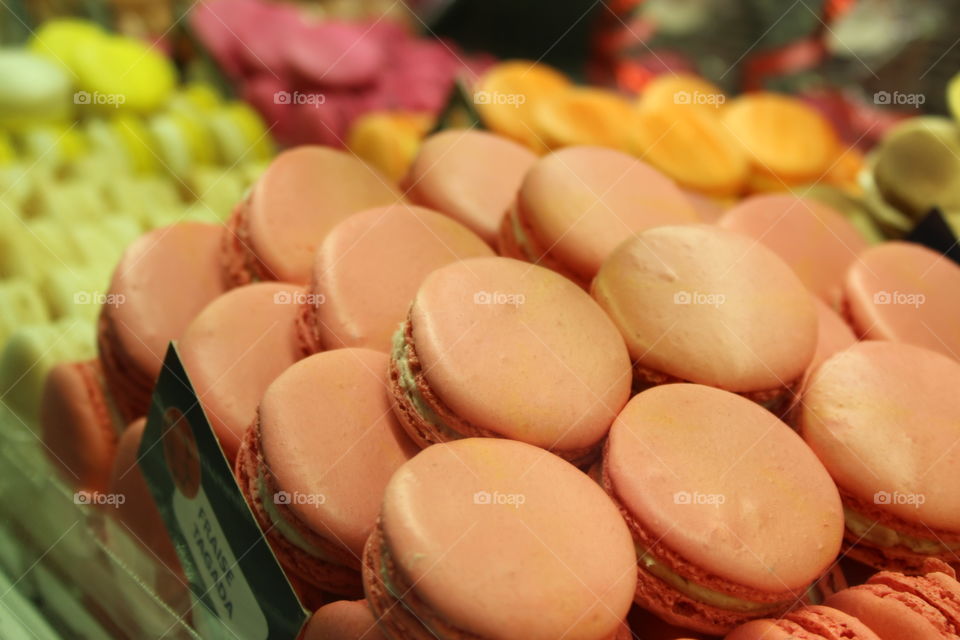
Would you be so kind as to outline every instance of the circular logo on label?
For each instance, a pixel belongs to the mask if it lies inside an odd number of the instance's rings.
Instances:
[[[166,462],[173,479],[175,485],[186,498],[193,499],[199,491],[201,475],[198,447],[189,423],[185,415],[178,408],[170,408],[163,414],[164,424],[163,449]]]

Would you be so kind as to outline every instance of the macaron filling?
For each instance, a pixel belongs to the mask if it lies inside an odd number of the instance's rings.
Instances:
[[[276,529],[286,540],[307,554],[324,562],[335,564],[340,564],[337,559],[324,552],[324,550],[308,541],[295,525],[286,518],[277,507],[276,495],[270,488],[262,468],[258,473],[257,480],[257,496],[271,527]]]
[[[505,214],[500,231],[500,254],[543,266],[566,277],[586,290],[589,286],[589,280],[585,281],[581,278],[567,269],[545,248],[535,240],[532,229],[525,225],[520,212],[519,203],[515,203]]]
[[[860,541],[865,541],[878,547],[887,548],[901,547],[917,554],[926,555],[937,555],[960,550],[960,542],[954,543],[948,543],[941,540],[922,539],[896,530],[860,514],[845,505],[844,510],[846,528]]]

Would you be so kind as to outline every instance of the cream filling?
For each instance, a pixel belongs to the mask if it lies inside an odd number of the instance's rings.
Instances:
[[[636,552],[642,567],[648,572],[669,585],[681,593],[699,602],[725,610],[748,613],[773,609],[779,606],[788,606],[791,602],[785,601],[781,603],[758,603],[745,600],[716,591],[695,583],[677,574],[662,564],[640,545],[635,543]]]
[[[273,495],[268,488],[263,471],[259,471],[257,481],[258,496],[268,519],[272,527],[277,529],[281,535],[295,546],[309,555],[322,561],[333,564],[341,564],[323,551],[308,541],[295,526],[286,519],[275,504]]]
[[[960,550],[960,543],[949,544],[934,540],[924,540],[900,532],[871,520],[845,507],[844,512],[846,527],[859,538],[879,547],[890,548],[899,546],[904,547],[918,554],[931,555]]]
[[[393,360],[396,364],[399,375],[399,383],[406,397],[417,413],[420,418],[427,422],[450,439],[459,439],[464,437],[447,425],[443,420],[430,406],[420,392],[408,360],[405,336],[405,328],[403,324],[393,336],[392,353]]]
[[[430,626],[411,608],[407,604],[402,598],[404,594],[393,582],[387,569],[390,557],[385,544],[382,544],[380,551],[380,574],[382,583],[389,594],[395,600],[405,609],[418,620],[420,624],[439,640],[449,640],[446,636],[440,634],[438,630],[434,629]]]

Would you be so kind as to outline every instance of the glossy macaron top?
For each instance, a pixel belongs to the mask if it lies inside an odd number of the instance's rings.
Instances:
[[[779,389],[796,380],[810,363],[816,346],[816,313],[811,296],[789,266],[763,245],[741,234],[702,225],[690,225],[653,228],[622,244],[604,264],[593,283],[592,294],[618,326],[637,365],[680,379],[740,392]]]
[[[220,296],[201,311],[183,334],[177,346],[186,371],[228,459],[234,459],[247,429],[255,419],[257,407],[265,390],[278,375],[299,359],[301,353],[295,324],[303,288],[279,282],[263,282],[236,288]]]
[[[248,246],[275,279],[301,284],[307,283],[315,249],[332,227],[352,213],[373,207],[388,205],[400,199],[399,193],[379,172],[349,153],[325,147],[303,146],[285,152],[276,157],[254,186],[249,199],[246,224]]]
[[[717,224],[721,227],[747,235],[763,243],[788,263],[812,292],[833,305],[839,302],[844,274],[849,266],[868,245],[857,229],[842,215],[826,205],[816,201],[786,194],[770,194],[749,197],[727,211]]]
[[[353,601],[341,600],[324,605],[313,614],[304,628],[300,640],[384,640],[384,636],[377,627],[377,623],[365,601]]]
[[[881,640],[880,637],[858,619],[837,609],[818,605],[813,605],[793,611],[780,619],[764,619],[752,621],[739,627],[726,636],[725,640]]]
[[[348,548],[359,559],[366,539],[375,524],[383,490],[394,471],[417,451],[393,416],[385,387],[388,360],[385,354],[367,349],[339,349],[311,356],[291,366],[272,383],[264,395],[259,410],[260,443],[265,467],[276,483],[276,489],[294,495],[324,497],[313,500],[290,500],[287,506],[314,532]]]
[[[563,638],[600,639],[613,635],[629,609],[636,583],[636,558],[630,534],[617,509],[599,486],[570,464],[544,450],[516,441],[471,438],[429,447],[397,471],[386,488],[381,522],[384,542],[395,569],[413,589],[417,598],[434,614],[471,637],[498,640],[521,637],[536,640]]]
[[[804,591],[836,558],[843,531],[843,516],[839,496],[831,478],[813,453],[791,429],[762,407],[734,394],[701,385],[675,384],[653,387],[631,399],[611,428],[603,467],[614,494],[646,533],[706,573],[765,592]]]
[[[410,200],[448,215],[469,228],[491,244],[495,241],[500,222],[513,200],[527,171],[538,158],[530,150],[511,140],[491,133],[474,130],[448,130],[433,135],[425,139],[404,180]]]
[[[695,222],[697,217],[688,200],[673,182],[646,164],[627,154],[610,149],[584,146],[566,148],[539,159],[525,177],[517,198],[517,211],[523,227],[528,229],[536,246],[547,252],[579,279],[589,282],[611,251],[626,238],[641,230],[659,225]]]
[[[550,270],[511,259],[495,257],[460,261],[432,272],[424,281],[415,298],[409,315],[417,357],[431,389],[457,416],[475,426],[503,436],[558,450],[570,450],[594,446],[605,434],[611,422],[628,398],[630,383],[630,362],[621,337],[598,305],[575,284]]]
[[[175,225],[156,229],[141,236],[128,247],[114,270],[107,298],[101,313],[107,324],[112,344],[141,371],[154,378],[159,374],[169,341],[178,338],[200,310],[225,290],[219,263],[219,248],[221,227],[207,223],[183,222]]]
[[[920,522],[935,529],[960,533],[960,485],[957,481],[957,471],[960,467],[960,399],[960,364],[938,353],[911,345],[882,341],[863,341],[830,358],[811,376],[804,394],[800,420],[800,433],[820,458],[841,489],[855,499],[870,504],[910,523]],[[923,496],[922,500],[895,499],[896,495]],[[878,499],[882,491],[889,495],[887,500]]]
[[[324,296],[314,301],[313,324],[321,345],[327,348],[365,347],[389,352],[392,334],[405,318],[419,285],[429,273],[442,266],[465,258],[493,256],[493,252],[483,240],[456,221],[428,209],[401,204],[356,213],[333,228],[318,249],[313,268],[312,292]]]
[[[960,359],[960,279],[960,267],[945,256],[920,245],[906,242],[887,242],[865,250],[847,272],[844,287],[846,309],[855,331],[865,338],[891,340],[911,343],[941,352],[955,359]]]

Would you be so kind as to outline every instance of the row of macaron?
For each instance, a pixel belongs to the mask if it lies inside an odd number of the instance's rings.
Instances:
[[[295,470],[296,481],[315,487],[323,465],[284,463],[254,474],[270,450],[261,441],[269,391],[298,372],[316,393],[332,393],[330,412],[350,409],[335,381],[349,366],[342,359],[381,358],[377,392],[363,392],[364,404],[379,399],[410,441],[422,446],[474,436],[507,437],[538,445],[584,467],[608,456],[615,440],[607,431],[639,399],[671,389],[701,395],[711,417],[719,403],[730,402],[753,415],[723,428],[725,464],[752,449],[772,456],[744,465],[752,470],[779,460],[768,473],[774,486],[790,485],[790,464],[752,440],[742,423],[772,421],[773,451],[806,459],[800,502],[819,514],[817,536],[803,533],[813,523],[752,494],[731,499],[734,504],[765,504],[770,518],[792,523],[790,553],[806,562],[783,591],[805,588],[838,555],[845,521],[834,480],[843,479],[844,505],[853,508],[845,544],[870,564],[913,568],[928,555],[949,557],[958,529],[945,512],[956,497],[937,480],[951,460],[943,441],[956,433],[947,385],[957,377],[955,361],[931,351],[892,342],[868,342],[841,352],[804,382],[822,337],[853,335],[827,306],[812,302],[807,286],[834,304],[844,299],[852,320],[859,306],[882,319],[856,328],[868,337],[917,342],[927,333],[928,304],[952,318],[945,294],[958,268],[920,247],[894,243],[869,249],[838,240],[839,232],[813,233],[823,227],[843,229],[842,218],[796,198],[784,205],[762,236],[770,235],[781,219],[800,220],[783,235],[810,243],[806,259],[852,263],[806,273],[803,260],[785,261],[756,240],[722,227],[691,224],[654,227],[630,239],[644,224],[696,221],[651,218],[672,206],[693,211],[667,179],[626,155],[631,180],[602,185],[623,154],[604,149],[569,149],[538,160],[518,177],[520,196],[490,178],[493,171],[456,171],[457,195],[483,203],[491,196],[521,203],[539,168],[583,153],[595,160],[539,192],[554,199],[555,222],[564,220],[562,203],[594,193],[587,223],[609,216],[596,234],[568,228],[589,253],[613,244],[592,282],[593,299],[575,281],[529,262],[493,257],[489,246],[450,216],[396,202],[397,193],[388,183],[344,153],[307,147],[284,154],[269,168],[225,228],[188,224],[157,231],[132,245],[116,270],[110,291],[130,293],[126,304],[103,309],[100,324],[100,361],[57,368],[47,384],[45,439],[69,480],[100,489],[112,459],[111,405],[127,420],[144,414],[167,340],[179,337],[182,356],[221,443],[251,496],[289,490],[273,486],[279,468]],[[256,511],[263,518],[286,518],[292,526],[270,526],[279,556],[306,590],[342,591],[352,560],[376,519],[377,493],[352,548],[328,536],[323,506]],[[784,593],[740,584],[740,572],[707,587],[696,583],[697,567],[726,556],[718,548],[693,562],[659,549],[647,554],[662,577],[680,568],[678,584],[708,589],[667,589],[668,599],[701,603],[689,625],[731,625],[729,592],[780,607]],[[831,421],[819,419],[852,406],[862,411],[842,420],[884,425],[885,443],[904,457],[894,468],[877,459],[878,441],[864,428],[836,445]],[[925,304],[885,303],[870,286],[890,286],[898,296],[912,292],[896,279],[904,274],[911,283],[924,282]],[[710,468],[712,448],[686,444],[694,458],[666,465],[667,469]],[[307,437],[277,436],[283,458],[324,437],[320,427]],[[712,503],[713,536],[725,526],[745,527],[742,512],[718,513]],[[692,556],[703,521],[678,533],[674,545]],[[644,512],[646,491],[636,490],[630,513],[639,522],[665,522]],[[756,402],[790,413],[808,445]],[[310,249],[305,274],[297,274],[305,238],[323,236],[315,256]],[[633,208],[607,196],[622,184],[636,189]],[[622,464],[626,485],[642,486],[641,465]],[[869,412],[863,397],[881,397],[899,410]],[[847,479],[843,470],[865,459],[870,478]],[[727,494],[707,484],[673,492],[713,496]],[[890,502],[864,502],[864,487],[892,495]],[[836,325],[818,333],[818,305]],[[500,169],[505,164],[468,154],[476,166]],[[741,477],[743,491],[761,491],[755,475]],[[610,226],[624,225],[622,243],[610,242]],[[766,547],[761,531],[735,531]],[[909,493],[925,497],[905,507],[899,496]],[[626,404],[632,389],[653,388]],[[914,421],[899,403],[917,404]],[[661,459],[677,445],[659,442]],[[654,588],[641,601],[655,610]],[[857,535],[864,524],[884,535]],[[374,347],[381,353],[340,349],[336,347]],[[354,450],[353,440],[325,450]],[[657,493],[655,512],[671,496]],[[804,402],[792,402],[802,384]],[[599,479],[614,473],[603,464]],[[658,206],[635,207],[650,198]],[[378,366],[362,367],[375,378]]]

